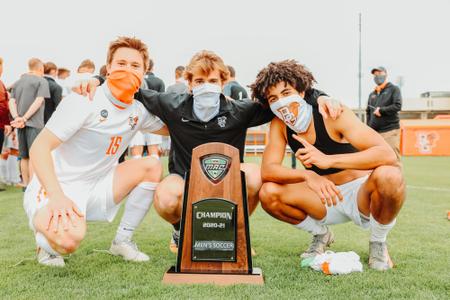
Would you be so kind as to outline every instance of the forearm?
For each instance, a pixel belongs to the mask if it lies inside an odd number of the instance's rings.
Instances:
[[[17,116],[18,118],[18,115],[16,101],[14,98],[11,98],[9,101],[9,110],[12,117],[14,120]]]
[[[27,111],[22,117],[26,119],[27,120],[31,118],[39,109],[42,105],[44,101],[44,99],[40,97],[34,101]]]
[[[305,181],[307,176],[308,170],[301,170],[284,167],[280,165],[274,164],[269,164],[271,165],[262,166],[262,182],[273,182],[283,184],[289,184],[303,182]]]
[[[397,161],[395,155],[395,154],[391,148],[382,146],[377,146],[358,152],[345,154],[341,154],[331,155],[332,164],[329,168],[347,169],[351,169],[368,170],[373,169],[382,165],[395,165]]]
[[[51,150],[49,146],[44,143],[39,142],[38,137],[33,145],[30,150],[30,159],[33,166],[35,172],[40,182],[44,188],[50,199],[51,198],[57,195],[63,194],[63,192],[56,175],[54,168],[53,160],[51,154]]]

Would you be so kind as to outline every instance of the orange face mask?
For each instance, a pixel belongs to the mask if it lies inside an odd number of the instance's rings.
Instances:
[[[115,70],[109,74],[107,79],[107,83],[112,95],[118,100],[125,105],[121,105],[116,103],[115,105],[124,108],[132,103],[134,98],[134,95],[138,90],[141,85],[141,79],[135,71],[127,70]]]

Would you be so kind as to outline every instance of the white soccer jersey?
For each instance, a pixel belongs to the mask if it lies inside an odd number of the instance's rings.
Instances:
[[[56,175],[61,183],[77,181],[85,181],[89,182],[97,180],[108,173],[117,163],[120,156],[126,149],[134,135],[140,130],[151,132],[159,129],[164,126],[161,120],[148,112],[140,102],[136,101],[124,109],[120,109],[113,105],[110,100],[111,95],[106,83],[98,89],[93,101],[90,101],[85,97],[72,93],[61,102],[46,125],[47,129],[57,136],[63,143],[52,152]]]

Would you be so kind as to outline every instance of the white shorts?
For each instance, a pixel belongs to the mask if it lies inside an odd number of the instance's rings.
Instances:
[[[158,145],[162,144],[162,136],[154,134],[148,133],[137,132],[136,134],[131,141],[129,146],[131,147],[138,146],[143,146],[148,145],[146,146],[154,145]]]
[[[84,214],[87,221],[106,221],[111,222],[119,210],[120,205],[115,204],[113,197],[113,180],[115,167],[107,175],[96,181],[90,182],[80,182],[60,183],[64,194],[74,202],[80,211]],[[47,204],[48,198],[45,191],[36,176],[33,177],[26,190],[24,196],[24,208],[29,219],[30,228],[34,231],[33,221],[35,213]]]
[[[338,201],[338,204],[330,207],[326,205],[327,213],[325,218],[320,222],[326,225],[340,224],[352,221],[357,225],[365,229],[368,229],[370,225],[368,215],[367,217],[361,214],[358,207],[357,198],[358,192],[360,188],[367,180],[369,175],[367,175],[344,184],[337,186],[341,193],[343,197],[343,201]]]

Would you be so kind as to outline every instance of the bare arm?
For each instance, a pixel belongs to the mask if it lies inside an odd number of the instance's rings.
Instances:
[[[382,165],[397,165],[397,160],[394,152],[379,134],[359,120],[350,109],[345,108],[343,113],[339,119],[327,121],[333,127],[331,128],[340,134],[351,144],[360,151],[359,152],[342,154],[326,155],[310,144],[305,140],[295,135],[293,137],[303,144],[305,148],[299,149],[295,155],[306,165],[315,165],[322,169],[334,168],[345,169],[351,169],[370,170]]]
[[[359,150],[359,152],[347,154],[341,154],[333,155],[333,163],[331,167],[343,169],[360,169],[364,170],[373,169],[382,165],[396,165],[397,163],[396,155],[392,149],[380,135],[359,120],[350,109],[345,108],[343,118],[335,121],[336,127],[346,140]]]
[[[25,122],[35,114],[43,104],[45,100],[44,97],[36,97],[35,101],[32,104],[24,115],[22,116],[25,120]]]
[[[269,140],[264,152],[262,162],[261,173],[263,182],[274,182],[284,184],[301,182],[305,181],[306,174],[311,171],[293,169],[282,166],[282,162],[284,158],[285,154],[286,140],[284,134],[285,126],[279,118],[274,118],[270,125]]]
[[[162,135],[165,136],[169,136],[169,131],[166,125],[163,126],[163,127],[158,130],[151,132],[154,134]]]
[[[13,118],[14,119],[18,117],[17,106],[16,99],[14,98],[10,98],[9,103],[9,107],[10,113]]]
[[[41,132],[36,138],[30,150],[30,159],[33,165],[36,174],[39,179],[40,183],[42,184],[50,198],[54,197],[52,196],[63,194],[61,187],[55,173],[53,161],[51,154],[51,151],[58,147],[62,143],[51,131],[46,128],[44,128]]]
[[[261,170],[263,182],[273,182],[281,184],[288,184],[306,182],[307,186],[319,196],[323,204],[336,205],[338,199],[342,200],[343,198],[340,192],[336,187],[333,182],[309,170],[301,170],[293,169],[282,166],[285,151],[286,141],[284,133],[285,127],[284,123],[276,117],[271,123],[269,141],[264,152],[262,166]]]

